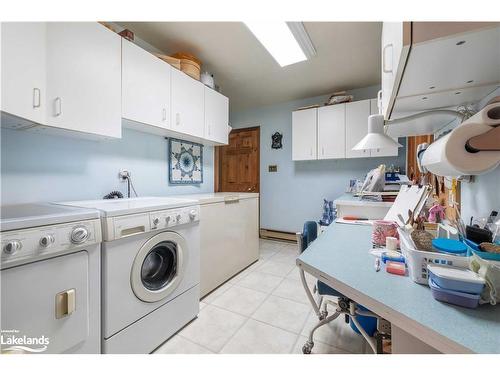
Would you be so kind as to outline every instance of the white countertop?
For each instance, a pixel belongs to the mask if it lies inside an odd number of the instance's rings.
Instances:
[[[198,200],[192,198],[186,195],[187,196],[145,197],[134,198],[90,200],[86,201],[58,202],[57,204],[67,206],[90,208],[94,208],[102,212],[102,216],[109,217],[153,211],[174,208],[185,207],[198,204]]]
[[[201,205],[205,204],[223,202],[227,200],[231,200],[238,199],[242,200],[244,199],[259,198],[259,193],[232,192],[219,192],[215,193],[207,193],[191,194],[167,196],[170,198],[180,198],[196,200]]]

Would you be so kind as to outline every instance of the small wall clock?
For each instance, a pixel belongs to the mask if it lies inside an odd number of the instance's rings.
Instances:
[[[186,141],[170,138],[169,139],[169,184],[201,184],[203,181],[203,162],[202,158],[203,154],[203,145]]]

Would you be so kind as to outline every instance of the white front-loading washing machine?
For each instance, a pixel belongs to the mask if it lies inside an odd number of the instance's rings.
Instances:
[[[200,250],[199,223],[199,207],[196,201],[187,199],[147,198],[73,202],[63,203],[84,207],[98,208],[102,213],[103,236],[102,251],[102,317],[103,353],[150,353],[190,321],[197,316],[199,309],[199,287],[200,273],[199,256]]]

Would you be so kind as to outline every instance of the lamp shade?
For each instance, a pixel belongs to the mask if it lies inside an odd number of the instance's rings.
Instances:
[[[351,149],[354,150],[359,150],[380,149],[394,147],[402,147],[402,145],[397,142],[392,138],[385,134],[384,129],[384,116],[379,114],[374,115],[370,115],[368,118],[368,134]]]

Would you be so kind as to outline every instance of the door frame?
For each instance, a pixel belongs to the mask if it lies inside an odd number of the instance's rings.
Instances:
[[[226,146],[216,146],[214,153],[214,192],[221,192],[221,185],[220,180],[222,175],[221,171],[222,167],[221,162],[221,153],[220,148]],[[261,188],[260,173],[260,125],[255,126],[243,128],[232,129],[230,133],[236,133],[246,131],[252,131],[256,130],[258,132],[257,143],[257,171],[259,187],[259,196]],[[228,143],[229,141],[229,134],[228,136]]]

